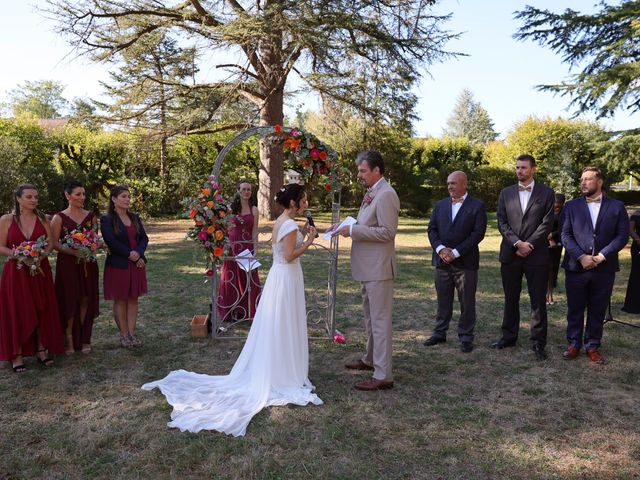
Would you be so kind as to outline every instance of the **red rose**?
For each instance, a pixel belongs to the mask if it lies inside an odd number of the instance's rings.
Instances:
[[[332,188],[331,185],[332,184],[327,183],[326,185],[325,183],[325,188],[326,192],[330,192]]]
[[[212,277],[214,273],[212,269],[208,269],[206,272],[206,276],[211,277]]]
[[[276,124],[274,127],[274,129],[277,134],[281,134],[282,132],[282,128],[280,124]]]
[[[312,148],[309,153],[310,157],[315,160],[319,158],[320,154],[320,151],[316,148]]]
[[[319,156],[319,158],[323,161],[325,161],[327,157],[327,155],[326,151],[320,151]]]

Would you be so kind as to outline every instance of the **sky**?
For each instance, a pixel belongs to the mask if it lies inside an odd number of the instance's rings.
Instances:
[[[511,37],[521,24],[513,18],[513,12],[522,9],[527,3],[554,11],[569,8],[585,12],[593,12],[596,0],[559,1],[555,0],[443,0],[437,5],[436,12],[440,14],[452,13],[454,17],[443,27],[453,32],[463,32],[461,38],[446,45],[449,51],[461,52],[469,55],[430,66],[415,90],[419,100],[415,110],[421,119],[414,124],[417,136],[441,135],[458,97],[463,89],[468,88],[488,112],[494,123],[494,128],[502,137],[518,122],[530,115],[558,117],[569,117],[574,113],[566,109],[570,100],[550,93],[535,91],[535,85],[559,82],[571,73],[568,66],[562,63],[560,56],[532,42],[518,42]],[[36,7],[44,7],[44,0],[23,1],[0,0],[0,5],[5,4],[0,21],[0,94],[0,102],[6,101],[8,92],[28,80],[56,80],[67,86],[63,95],[68,99],[79,97],[100,98],[102,92],[99,81],[107,78],[107,68],[75,55],[66,41],[54,32],[54,23],[46,18]],[[614,118],[602,121],[603,126],[616,130],[637,127],[640,120],[620,111]],[[318,109],[317,103],[312,97],[288,100],[289,116],[293,116],[293,109],[302,101],[308,109]],[[578,118],[593,120],[593,115],[584,115]]]

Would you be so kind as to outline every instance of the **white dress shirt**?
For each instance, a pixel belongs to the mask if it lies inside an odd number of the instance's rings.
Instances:
[[[595,229],[596,224],[600,210],[602,202],[602,195],[600,195],[600,201],[598,202],[587,202],[587,204],[591,218],[593,228]]]
[[[529,201],[534,187],[534,183],[533,179],[529,185],[525,185],[521,183],[518,183],[519,187],[531,187],[531,191],[519,191],[519,197],[522,211],[523,215],[526,210]]]
[[[462,196],[462,202],[454,203],[452,201],[452,222],[454,221],[465,199],[467,198],[468,192]],[[436,247],[436,253],[439,254],[442,249],[447,248],[441,244]],[[452,251],[455,258],[459,258],[460,254],[455,247]]]

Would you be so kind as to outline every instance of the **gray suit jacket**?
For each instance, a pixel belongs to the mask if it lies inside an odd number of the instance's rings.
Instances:
[[[370,194],[374,198],[369,205],[363,201],[357,216],[357,224],[353,225],[351,232],[352,243],[351,252],[351,268],[354,281],[376,281],[389,280],[395,278],[397,272],[395,252],[395,238],[397,230],[400,205],[398,197],[395,191],[383,177]]]

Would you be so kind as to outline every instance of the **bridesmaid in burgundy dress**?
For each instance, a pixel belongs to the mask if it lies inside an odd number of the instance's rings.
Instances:
[[[40,262],[38,272],[33,272],[28,268],[17,269],[17,260],[9,259],[4,264],[0,281],[0,361],[11,361],[14,372],[21,373],[26,371],[22,357],[36,355],[38,362],[44,366],[51,366],[54,362],[49,355],[62,353],[64,348],[52,275],[49,263],[45,256]],[[38,192],[35,186],[26,184],[18,187],[14,195],[15,209],[13,213],[0,217],[0,255],[11,256],[14,248],[26,241],[34,241],[43,236],[47,237],[49,244],[48,251],[53,247],[53,241],[48,222],[43,214],[37,210],[38,200]]]
[[[88,230],[92,229],[97,231],[97,220],[95,214],[83,208],[85,201],[85,186],[75,180],[65,184],[64,191],[68,203],[68,207],[54,216],[51,223],[52,235],[55,240],[55,249],[59,252],[56,263],[55,284],[60,316],[66,339],[66,353],[71,354],[77,351],[87,354],[91,352],[91,336],[94,319],[99,315],[99,295],[98,280],[99,274],[97,262],[93,261],[86,261],[78,251],[61,245],[61,240],[76,229]]]
[[[221,271],[218,301],[218,310],[221,320],[226,321],[237,319],[253,318],[261,291],[261,287],[257,269],[252,270],[250,276],[241,268],[235,260],[228,260],[223,263]],[[230,255],[236,255],[248,248],[255,255],[257,245],[259,212],[252,200],[252,184],[243,180],[238,183],[236,193],[230,207],[231,211],[236,216],[232,219],[234,226],[229,233],[231,244]]]
[[[117,186],[111,189],[108,208],[108,213],[100,218],[101,230],[105,242],[109,250],[105,261],[104,280],[104,296],[106,300],[114,300],[113,310],[116,323],[119,329],[121,346],[127,348],[142,346],[142,342],[135,334],[138,311],[138,298],[147,293],[146,264],[145,250],[148,244],[148,238],[139,216],[130,212],[130,193],[127,187]]]

